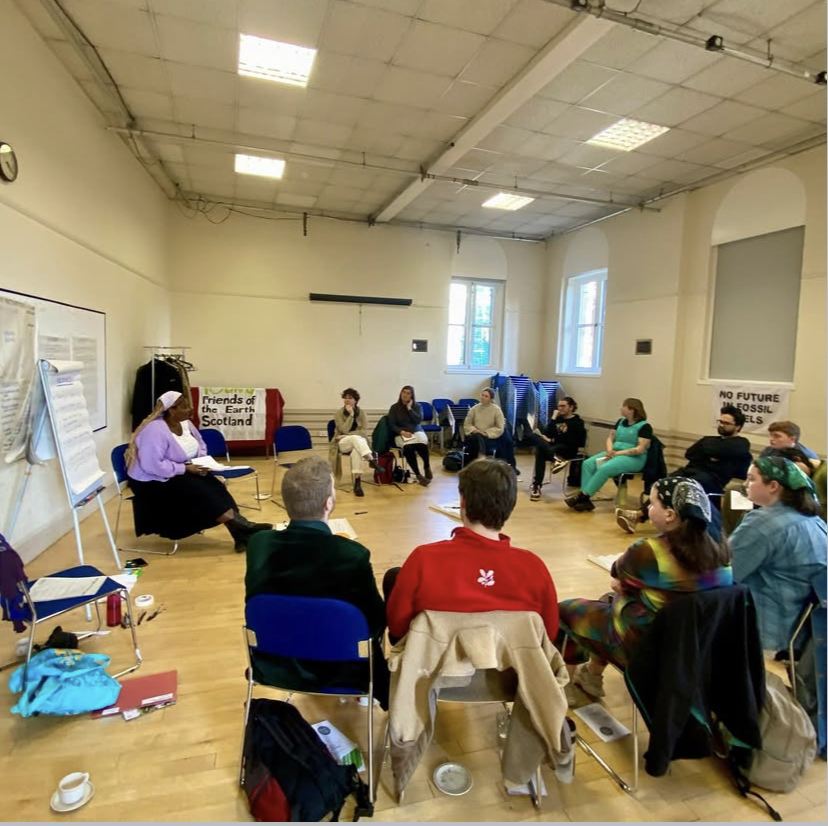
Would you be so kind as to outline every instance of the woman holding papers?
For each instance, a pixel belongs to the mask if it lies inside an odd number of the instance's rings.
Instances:
[[[657,537],[639,540],[614,562],[610,573],[612,593],[599,600],[580,598],[565,600],[559,604],[561,627],[579,648],[589,654],[589,661],[576,666],[571,681],[593,697],[604,697],[603,672],[609,662],[625,668],[631,651],[658,611],[671,601],[688,593],[731,585],[734,579],[730,564],[731,551],[726,542],[718,542],[710,535],[711,507],[707,494],[698,482],[685,477],[668,477],[657,480],[650,492],[649,518],[661,534]]]
[[[411,385],[402,386],[397,403],[390,407],[388,415],[389,426],[395,437],[395,444],[402,449],[404,457],[410,466],[419,484],[427,487],[433,478],[428,449],[428,439],[421,426],[422,410],[420,404],[416,402],[414,389]],[[424,476],[419,473],[418,456],[424,462]]]
[[[137,535],[156,534],[175,540],[223,523],[233,537],[236,551],[245,551],[249,536],[258,531],[273,528],[269,523],[252,523],[240,515],[236,503],[222,482],[192,460],[206,455],[206,447],[196,427],[189,421],[192,411],[189,399],[178,391],[169,391],[159,397],[155,409],[135,430],[126,453],[126,459],[130,486],[134,494],[135,519]]]

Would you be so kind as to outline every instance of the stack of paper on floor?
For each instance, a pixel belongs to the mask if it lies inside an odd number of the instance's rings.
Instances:
[[[591,703],[591,704],[574,709],[574,713],[584,721],[599,737],[603,742],[610,742],[630,734],[629,730],[615,718],[599,703]]]
[[[442,513],[458,521],[462,521],[460,515],[460,506],[459,502],[455,502],[451,503],[447,503],[438,505],[429,505],[429,508],[437,512]]]
[[[587,559],[605,570],[610,571],[614,562],[619,558],[619,554],[599,555],[595,555],[589,554]]]

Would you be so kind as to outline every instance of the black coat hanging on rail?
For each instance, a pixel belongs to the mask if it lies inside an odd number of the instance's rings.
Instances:
[[[184,385],[181,372],[177,366],[162,359],[154,359],[154,366],[151,360],[137,369],[131,408],[133,430],[151,413],[159,396],[170,390],[184,393]],[[154,387],[152,386],[153,378],[154,371]]]

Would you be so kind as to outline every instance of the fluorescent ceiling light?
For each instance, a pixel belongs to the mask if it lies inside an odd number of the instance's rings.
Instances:
[[[534,198],[501,192],[491,198],[482,204],[483,207],[514,211],[523,207],[532,202]]]
[[[238,71],[241,75],[266,79],[298,86],[306,87],[317,50],[245,34],[240,34],[239,63]]]
[[[606,147],[623,151],[630,151],[669,131],[669,127],[624,118],[587,140],[588,144]]]
[[[281,179],[285,168],[285,161],[281,159],[263,157],[240,154],[235,154],[235,173],[252,175],[270,178]]]

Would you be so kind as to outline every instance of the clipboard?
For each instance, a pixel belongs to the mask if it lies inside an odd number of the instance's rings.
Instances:
[[[121,684],[121,691],[116,702],[109,706],[92,712],[92,717],[97,719],[123,713],[130,710],[170,704],[175,703],[177,698],[177,671],[173,670],[156,674],[139,676],[123,680]]]

